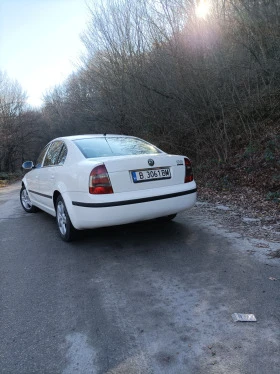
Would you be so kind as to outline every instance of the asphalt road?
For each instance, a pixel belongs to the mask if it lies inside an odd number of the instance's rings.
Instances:
[[[55,219],[44,213],[26,214],[21,207],[18,196],[19,184],[0,191],[0,373],[26,373],[99,374],[172,373],[176,374],[219,373],[270,373],[280,373],[280,281],[271,281],[269,277],[280,278],[280,263],[275,260],[266,264],[247,251],[237,250],[229,239],[203,228],[198,217],[192,217],[192,211],[180,215],[172,222],[164,225],[152,222],[95,230],[84,232],[79,241],[68,244],[61,241],[56,231]],[[233,322],[231,313],[255,313],[258,321],[249,323]]]

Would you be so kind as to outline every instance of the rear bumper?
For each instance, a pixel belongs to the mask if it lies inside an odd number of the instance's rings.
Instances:
[[[141,191],[141,195],[135,192],[96,196],[83,193],[67,193],[63,195],[72,224],[77,229],[86,229],[124,224],[140,221],[152,219],[176,213],[190,208],[195,204],[197,195],[195,181],[188,184],[157,189],[156,192],[152,190]]]

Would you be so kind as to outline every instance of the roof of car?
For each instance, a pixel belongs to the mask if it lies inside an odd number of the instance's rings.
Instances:
[[[89,138],[100,137],[131,137],[129,136],[117,134],[86,134],[84,135],[76,135],[61,137],[60,137],[56,139],[61,139],[76,140]]]

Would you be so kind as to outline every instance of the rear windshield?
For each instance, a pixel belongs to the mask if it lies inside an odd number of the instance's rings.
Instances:
[[[86,138],[82,139],[74,140],[74,142],[78,147],[82,153],[86,158],[92,158],[112,156],[134,155],[147,154],[157,154],[162,152],[154,146],[140,139],[127,137],[96,137],[94,138]]]

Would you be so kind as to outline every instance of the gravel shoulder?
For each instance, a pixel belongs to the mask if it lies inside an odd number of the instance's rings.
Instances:
[[[199,196],[197,204],[192,210],[192,216],[200,218],[203,225],[217,231],[231,238],[240,239],[247,242],[249,247],[246,249],[252,253],[256,252],[269,258],[280,258],[280,219],[279,204],[268,201],[264,201],[260,193],[251,189],[240,189],[233,192],[225,191],[219,193],[206,188],[199,189]]]

